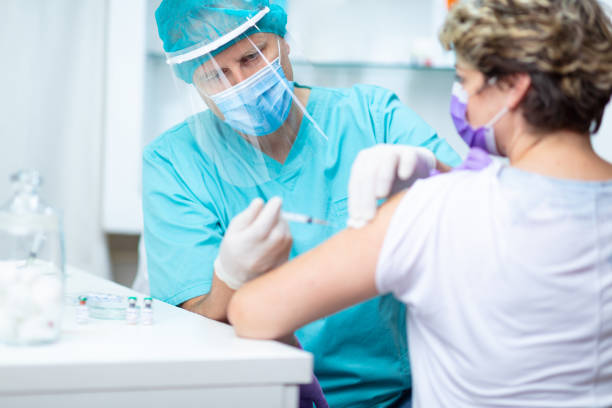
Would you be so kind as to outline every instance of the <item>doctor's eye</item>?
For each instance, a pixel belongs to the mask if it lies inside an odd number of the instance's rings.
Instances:
[[[243,63],[249,63],[258,59],[259,57],[259,53],[255,52],[256,53],[249,54],[243,57],[242,60]]]
[[[464,82],[464,78],[458,74],[456,72],[455,74],[455,81],[461,84],[465,83]]]

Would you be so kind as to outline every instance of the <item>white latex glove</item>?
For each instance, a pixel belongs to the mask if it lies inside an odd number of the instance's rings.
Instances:
[[[292,239],[288,224],[281,216],[281,208],[282,200],[276,196],[264,206],[263,200],[257,198],[252,201],[247,209],[235,216],[232,220],[221,243],[218,255],[214,263],[214,269],[217,276],[231,288],[235,290],[248,281],[277,266],[287,261],[292,244]]]
[[[374,218],[377,210],[377,200],[388,197],[393,194],[409,187],[419,178],[426,178],[435,167],[437,162],[434,154],[425,148],[400,145],[378,144],[359,153],[352,166],[348,190],[349,194],[348,202],[349,218],[347,225],[353,228],[361,228]]]

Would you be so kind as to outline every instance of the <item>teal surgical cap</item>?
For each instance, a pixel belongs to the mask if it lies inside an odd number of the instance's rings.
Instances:
[[[193,74],[197,68],[212,56],[216,55],[247,36],[259,32],[272,33],[284,38],[286,32],[287,14],[283,8],[277,4],[270,4],[270,0],[163,0],[155,13],[159,36],[163,43],[164,51],[169,54],[177,53],[207,45],[219,40],[254,17],[266,7],[270,9],[257,24],[235,38],[230,38],[209,53],[188,61],[173,65],[175,74],[187,83],[192,83]]]

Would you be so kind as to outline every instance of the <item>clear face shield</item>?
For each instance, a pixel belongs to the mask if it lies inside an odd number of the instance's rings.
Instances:
[[[310,138],[309,145],[326,143],[328,138],[306,110],[309,93],[309,89],[296,87],[294,83],[291,65],[288,58],[289,46],[285,40],[276,34],[257,31],[257,15],[233,27],[224,27],[225,34],[214,40],[167,54],[167,60],[174,72],[177,86],[180,90],[187,124],[206,160],[212,163],[217,174],[225,182],[237,187],[251,187],[261,185],[277,178],[282,167],[289,164],[293,154],[315,154],[310,151],[295,152],[293,148],[298,138]]]

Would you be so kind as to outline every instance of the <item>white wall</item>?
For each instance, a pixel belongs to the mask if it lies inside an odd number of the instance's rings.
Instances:
[[[438,0],[425,1],[417,0],[382,0],[373,5],[371,1],[361,0],[311,0],[307,1],[289,0],[289,30],[299,47],[299,59],[304,58],[316,64],[316,68],[297,65],[295,71],[298,82],[326,86],[349,86],[354,83],[365,83],[379,85],[395,91],[403,102],[416,111],[446,139],[461,155],[468,149],[456,134],[448,112],[449,100],[454,73],[451,69],[427,70],[391,68],[393,65],[404,66],[413,62],[413,50],[427,38],[435,42],[438,28],[443,20],[440,12],[446,2]],[[592,141],[599,155],[612,162],[612,110],[608,106],[602,127]],[[345,62],[366,61],[362,68]],[[376,61],[388,68],[372,67],[370,63]],[[612,8],[612,0],[602,0],[606,4]],[[338,61],[338,65],[317,63],[328,63]],[[316,29],[311,28],[316,22]]]
[[[288,2],[288,29],[309,59],[318,62],[354,61],[361,62],[392,63],[422,63],[420,55],[426,52],[432,57],[436,57],[432,63],[452,65],[452,54],[447,53],[451,59],[440,60],[442,49],[437,40],[437,30],[446,14],[446,0],[379,0],[375,5],[369,0],[316,0],[302,1],[296,0]]]
[[[435,44],[438,27],[442,20],[445,0],[380,0],[374,7],[371,1],[361,0],[288,0],[288,30],[294,47],[291,56],[294,63],[295,79],[303,84],[336,87],[344,87],[359,83],[379,85],[395,91],[403,102],[412,108],[437,130],[461,155],[468,149],[456,134],[448,113],[450,91],[454,77],[453,69],[414,69],[414,49],[427,40]],[[182,114],[180,107],[175,103],[176,85],[162,54],[153,14],[160,0],[149,0],[149,8],[147,12],[147,48],[149,55],[147,62],[144,137],[145,143],[153,139],[168,127],[181,120]],[[612,109],[607,110],[603,127],[594,138],[594,146],[600,155],[612,162]],[[603,0],[611,5],[612,0]]]
[[[106,0],[1,0],[0,5],[0,54],[2,58],[0,69],[0,201],[4,203],[10,196],[8,175],[22,168],[35,168],[40,171],[44,180],[42,195],[51,205],[63,213],[67,262],[100,275],[109,275],[105,238],[100,223],[101,203],[101,154],[104,108],[104,49],[106,29]]]
[[[145,38],[147,30],[145,24],[146,0],[108,0],[108,8],[105,70],[106,68],[105,95],[103,198],[102,224],[106,232],[124,234],[138,234],[142,227],[141,206],[141,157],[144,116],[143,112],[145,85]]]
[[[403,102],[412,108],[431,125],[462,155],[468,150],[456,133],[449,115],[450,90],[454,79],[454,71],[449,68],[427,69],[415,67],[414,51],[423,43],[435,43],[437,27],[442,20],[441,13],[445,0],[382,0],[374,4],[365,0],[288,0],[288,28],[293,45],[291,57],[294,62],[295,79],[302,84],[335,87],[346,87],[358,83],[379,85],[395,91]],[[147,19],[144,118],[142,142],[146,144],[164,131],[184,118],[185,113],[177,101],[177,87],[183,84],[175,80],[165,60],[155,26],[154,12],[161,0],[148,0]],[[603,128],[594,139],[594,144],[600,155],[612,161],[612,110],[608,109]]]

